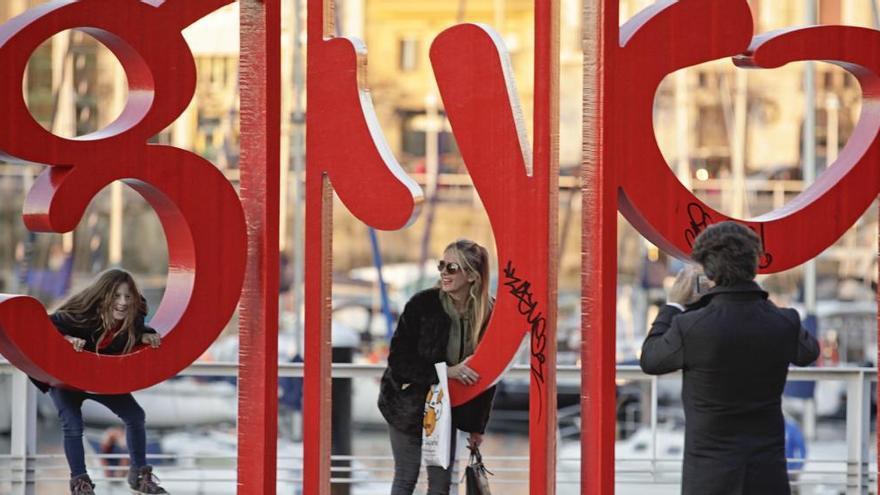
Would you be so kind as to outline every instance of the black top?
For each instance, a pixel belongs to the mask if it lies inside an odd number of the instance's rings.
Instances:
[[[86,340],[82,351],[95,352],[102,332],[100,319],[93,322],[77,323],[69,320],[57,313],[50,314],[50,319],[60,333],[65,336],[69,336]],[[110,355],[119,355],[123,353],[127,342],[127,334],[120,332],[114,338],[108,346],[101,350],[101,354]],[[141,343],[142,335],[157,332],[145,324],[146,312],[141,312],[135,320],[135,346]],[[34,384],[43,392],[49,391],[50,386],[46,383],[31,379]],[[146,309],[146,301],[143,305]]]
[[[49,317],[60,333],[64,335],[82,339],[86,341],[83,351],[96,352],[98,341],[102,333],[101,322],[98,318],[94,322],[78,323],[69,320],[55,312]],[[127,333],[119,332],[114,338],[109,345],[101,350],[100,354],[118,355],[124,352],[127,341]],[[142,336],[149,333],[157,333],[154,329],[145,324],[146,313],[142,312],[134,321],[136,344],[140,344]]]
[[[779,308],[767,299],[767,294],[753,281],[732,286],[713,288],[691,309],[683,313],[669,304],[661,309],[643,345],[640,363],[646,374],[661,374],[683,369],[682,399],[686,420],[682,494],[789,494],[785,462],[784,431],[781,398],[790,364],[805,366],[813,362],[819,355],[818,341],[801,327],[799,315],[795,310]]]
[[[451,321],[440,300],[438,287],[416,293],[405,306],[391,341],[388,364],[381,381],[378,406],[387,422],[399,430],[412,435],[421,435],[425,399],[429,386],[439,381],[433,363],[445,362]],[[494,385],[465,404],[453,408],[452,420],[455,427],[463,431],[483,433],[487,425],[495,391]]]

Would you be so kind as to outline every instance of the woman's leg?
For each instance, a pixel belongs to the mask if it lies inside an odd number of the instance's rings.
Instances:
[[[391,495],[412,495],[419,476],[421,461],[421,437],[404,433],[389,425],[389,434],[394,462],[394,478],[391,490]]]
[[[122,419],[126,427],[126,440],[132,467],[139,468],[146,465],[146,445],[145,422],[145,414],[130,392],[129,394],[107,395],[99,395],[89,394],[90,398],[104,405]]]
[[[86,474],[85,455],[83,441],[83,423],[81,411],[81,405],[87,395],[81,392],[52,387],[48,392],[57,410],[63,433],[63,445],[66,458],[70,468],[71,478]]]
[[[448,468],[444,469],[438,466],[427,466],[428,478],[428,488],[427,495],[448,495],[450,491],[452,473],[455,463],[457,429],[453,428],[451,437],[450,454],[450,458]]]

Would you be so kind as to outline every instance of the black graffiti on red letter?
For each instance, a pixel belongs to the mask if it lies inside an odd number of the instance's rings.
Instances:
[[[531,283],[516,276],[516,270],[511,261],[508,260],[504,269],[505,282],[504,286],[509,288],[509,293],[517,299],[517,308],[520,314],[526,317],[526,321],[530,326],[530,350],[532,358],[530,368],[538,386],[539,400],[543,400],[541,392],[545,381],[546,348],[547,344],[546,327],[546,319],[542,312],[538,311],[538,303],[535,299],[531,289]],[[543,406],[539,411],[538,421],[540,421]]]

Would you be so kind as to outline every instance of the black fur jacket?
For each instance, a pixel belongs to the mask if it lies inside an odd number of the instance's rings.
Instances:
[[[388,364],[381,381],[378,406],[387,422],[402,432],[413,435],[421,436],[425,400],[430,385],[438,382],[434,363],[445,361],[451,321],[441,302],[438,287],[419,292],[411,298],[405,307],[391,341]],[[487,425],[495,391],[494,385],[467,403],[453,408],[452,413],[453,426],[463,431],[484,433]]]

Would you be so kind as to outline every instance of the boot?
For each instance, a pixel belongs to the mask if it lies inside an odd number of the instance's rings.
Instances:
[[[141,467],[130,467],[128,475],[128,484],[133,494],[144,495],[167,494],[169,493],[158,484],[158,478],[152,472],[153,468],[149,464]]]
[[[71,479],[69,483],[71,495],[95,495],[94,486],[88,474],[81,474]]]

